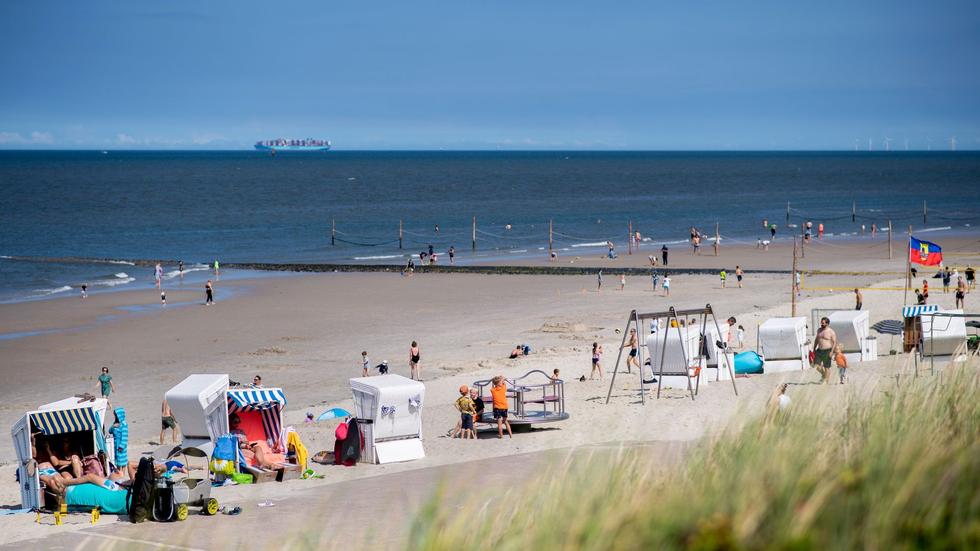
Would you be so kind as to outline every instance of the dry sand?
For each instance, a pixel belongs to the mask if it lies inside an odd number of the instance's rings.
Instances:
[[[405,471],[544,450],[655,441],[691,441],[742,417],[759,413],[776,383],[816,379],[813,371],[738,379],[738,398],[728,384],[707,384],[694,402],[678,391],[640,406],[634,377],[618,377],[611,404],[605,406],[606,382],[574,380],[589,371],[590,343],[600,341],[605,347],[604,367],[611,369],[628,311],[712,305],[721,319],[734,314],[746,328],[749,347],[755,342],[755,326],[768,317],[790,315],[789,275],[751,273],[753,268],[789,269],[790,257],[772,246],[768,252],[730,246],[717,258],[692,259],[711,267],[741,265],[748,271],[744,288],[721,288],[716,275],[676,275],[669,299],[651,291],[648,277],[629,277],[624,291],[619,291],[618,278],[607,277],[602,292],[596,292],[595,276],[524,276],[424,274],[405,279],[397,274],[326,274],[217,283],[217,305],[205,308],[196,294],[168,293],[171,305],[161,309],[156,291],[131,291],[0,306],[0,335],[36,331],[42,334],[0,340],[3,384],[0,425],[9,426],[26,411],[77,392],[95,391],[100,366],[111,367],[117,390],[112,404],[126,407],[130,421],[131,457],[152,448],[158,434],[160,402],[165,391],[190,373],[229,373],[234,380],[247,381],[258,372],[268,386],[283,386],[289,400],[287,422],[297,425],[310,451],[332,448],[334,423],[303,425],[304,412],[350,406],[348,378],[360,375],[360,350],[368,349],[373,364],[388,359],[395,373],[407,374],[408,343],[419,340],[427,392],[424,420],[426,459],[403,464],[349,468],[320,467],[326,479],[217,489],[214,495],[225,504],[241,503],[256,520],[267,514],[273,522],[288,522],[274,508],[258,512],[257,502],[303,499],[321,508],[361,499],[354,479],[384,475],[391,485],[399,485]],[[571,419],[507,439],[483,438],[476,442],[451,440],[443,436],[457,418],[452,406],[457,386],[500,373],[513,377],[533,368],[548,371],[561,368]],[[853,308],[853,296],[840,290],[852,287],[900,288],[905,252],[897,246],[894,261],[879,258],[877,242],[809,248],[800,268],[862,273],[809,276],[797,313],[808,317],[812,308]],[[36,526],[31,515],[0,516],[7,543],[86,528],[87,524],[60,527]],[[904,293],[892,290],[864,291],[872,322],[898,318]],[[0,505],[17,507],[12,443],[6,438],[0,448]],[[857,383],[895,372],[905,360],[900,356],[858,366],[852,372]],[[979,262],[975,240],[963,239],[949,258],[959,264]],[[204,536],[207,523],[228,523],[228,517],[188,521],[189,538]],[[516,343],[530,343],[535,353],[519,360],[505,359]],[[933,286],[932,301],[952,308],[954,297]],[[795,386],[793,392],[829,394],[839,387]],[[435,484],[426,478],[407,491],[424,497]],[[104,520],[92,530],[112,536],[120,527]],[[258,546],[258,530],[243,530],[237,537]],[[350,485],[342,498],[329,489],[339,481]],[[360,518],[367,533],[385,519]],[[404,536],[407,515],[396,522],[395,538]],[[118,308],[142,304],[148,307],[135,314]],[[315,520],[289,517],[299,527]],[[890,343],[885,337],[878,349],[886,355]],[[621,263],[645,261],[645,256],[634,256]]]

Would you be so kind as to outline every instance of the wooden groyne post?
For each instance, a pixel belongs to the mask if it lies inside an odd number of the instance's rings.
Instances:
[[[332,220],[331,241],[331,245],[335,247],[336,227],[335,219]]]
[[[472,251],[476,252],[476,243],[477,239],[476,234],[476,227],[477,229],[476,222],[476,216],[473,216],[472,221]]]
[[[400,219],[399,222],[398,238],[399,246],[399,250],[403,250],[403,220]]]

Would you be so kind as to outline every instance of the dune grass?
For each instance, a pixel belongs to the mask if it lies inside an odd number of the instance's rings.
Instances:
[[[693,448],[681,463],[652,475],[651,458],[625,449],[613,462],[582,461],[559,464],[532,484],[488,504],[474,502],[461,508],[442,506],[437,494],[414,520],[409,547],[421,550],[466,549],[522,550],[527,549],[681,549],[692,550],[781,549],[793,550],[854,549],[980,549],[980,380],[977,361],[948,367],[942,375],[880,380],[871,392],[853,393],[832,408],[801,393],[787,409],[744,424]]]

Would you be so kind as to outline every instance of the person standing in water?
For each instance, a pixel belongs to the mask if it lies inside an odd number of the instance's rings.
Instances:
[[[455,265],[454,259],[455,257],[455,248],[454,246],[450,246],[448,250],[448,254],[450,261],[450,265]]]
[[[87,298],[87,284],[82,284],[81,287],[81,298]]]
[[[214,270],[216,278],[218,277],[220,272],[219,269],[219,263],[217,259],[215,259],[213,267],[214,267]]]
[[[410,349],[409,360],[411,375],[411,379],[421,381],[420,372],[420,350],[417,341],[412,341]]]
[[[182,260],[178,260],[178,269],[179,277],[182,278],[184,274],[184,264]]]
[[[668,248],[666,244],[663,244],[662,248],[661,249],[662,265],[667,267],[668,263]]]
[[[214,304],[213,293],[213,285],[211,280],[209,279],[206,284],[205,288],[206,294],[206,305],[210,306]]]
[[[157,263],[155,266],[155,283],[157,288],[160,289],[162,285],[163,270],[161,264]]]

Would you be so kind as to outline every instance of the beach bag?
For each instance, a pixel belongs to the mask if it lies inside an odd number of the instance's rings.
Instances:
[[[239,441],[236,435],[227,434],[217,437],[209,466],[212,473],[230,475],[236,472],[236,467],[235,462],[237,454]]]
[[[335,444],[335,465],[354,466],[360,458],[362,450],[362,440],[357,419],[351,418],[346,423],[339,426],[335,434],[338,438]]]
[[[154,500],[155,473],[152,459],[143,456],[139,462],[134,480],[128,490],[129,505],[128,510],[129,518],[132,523],[138,523],[149,519],[152,512]]]
[[[97,455],[88,455],[83,457],[82,462],[83,474],[94,474],[100,477],[104,477],[106,476],[104,468],[102,463]]]

